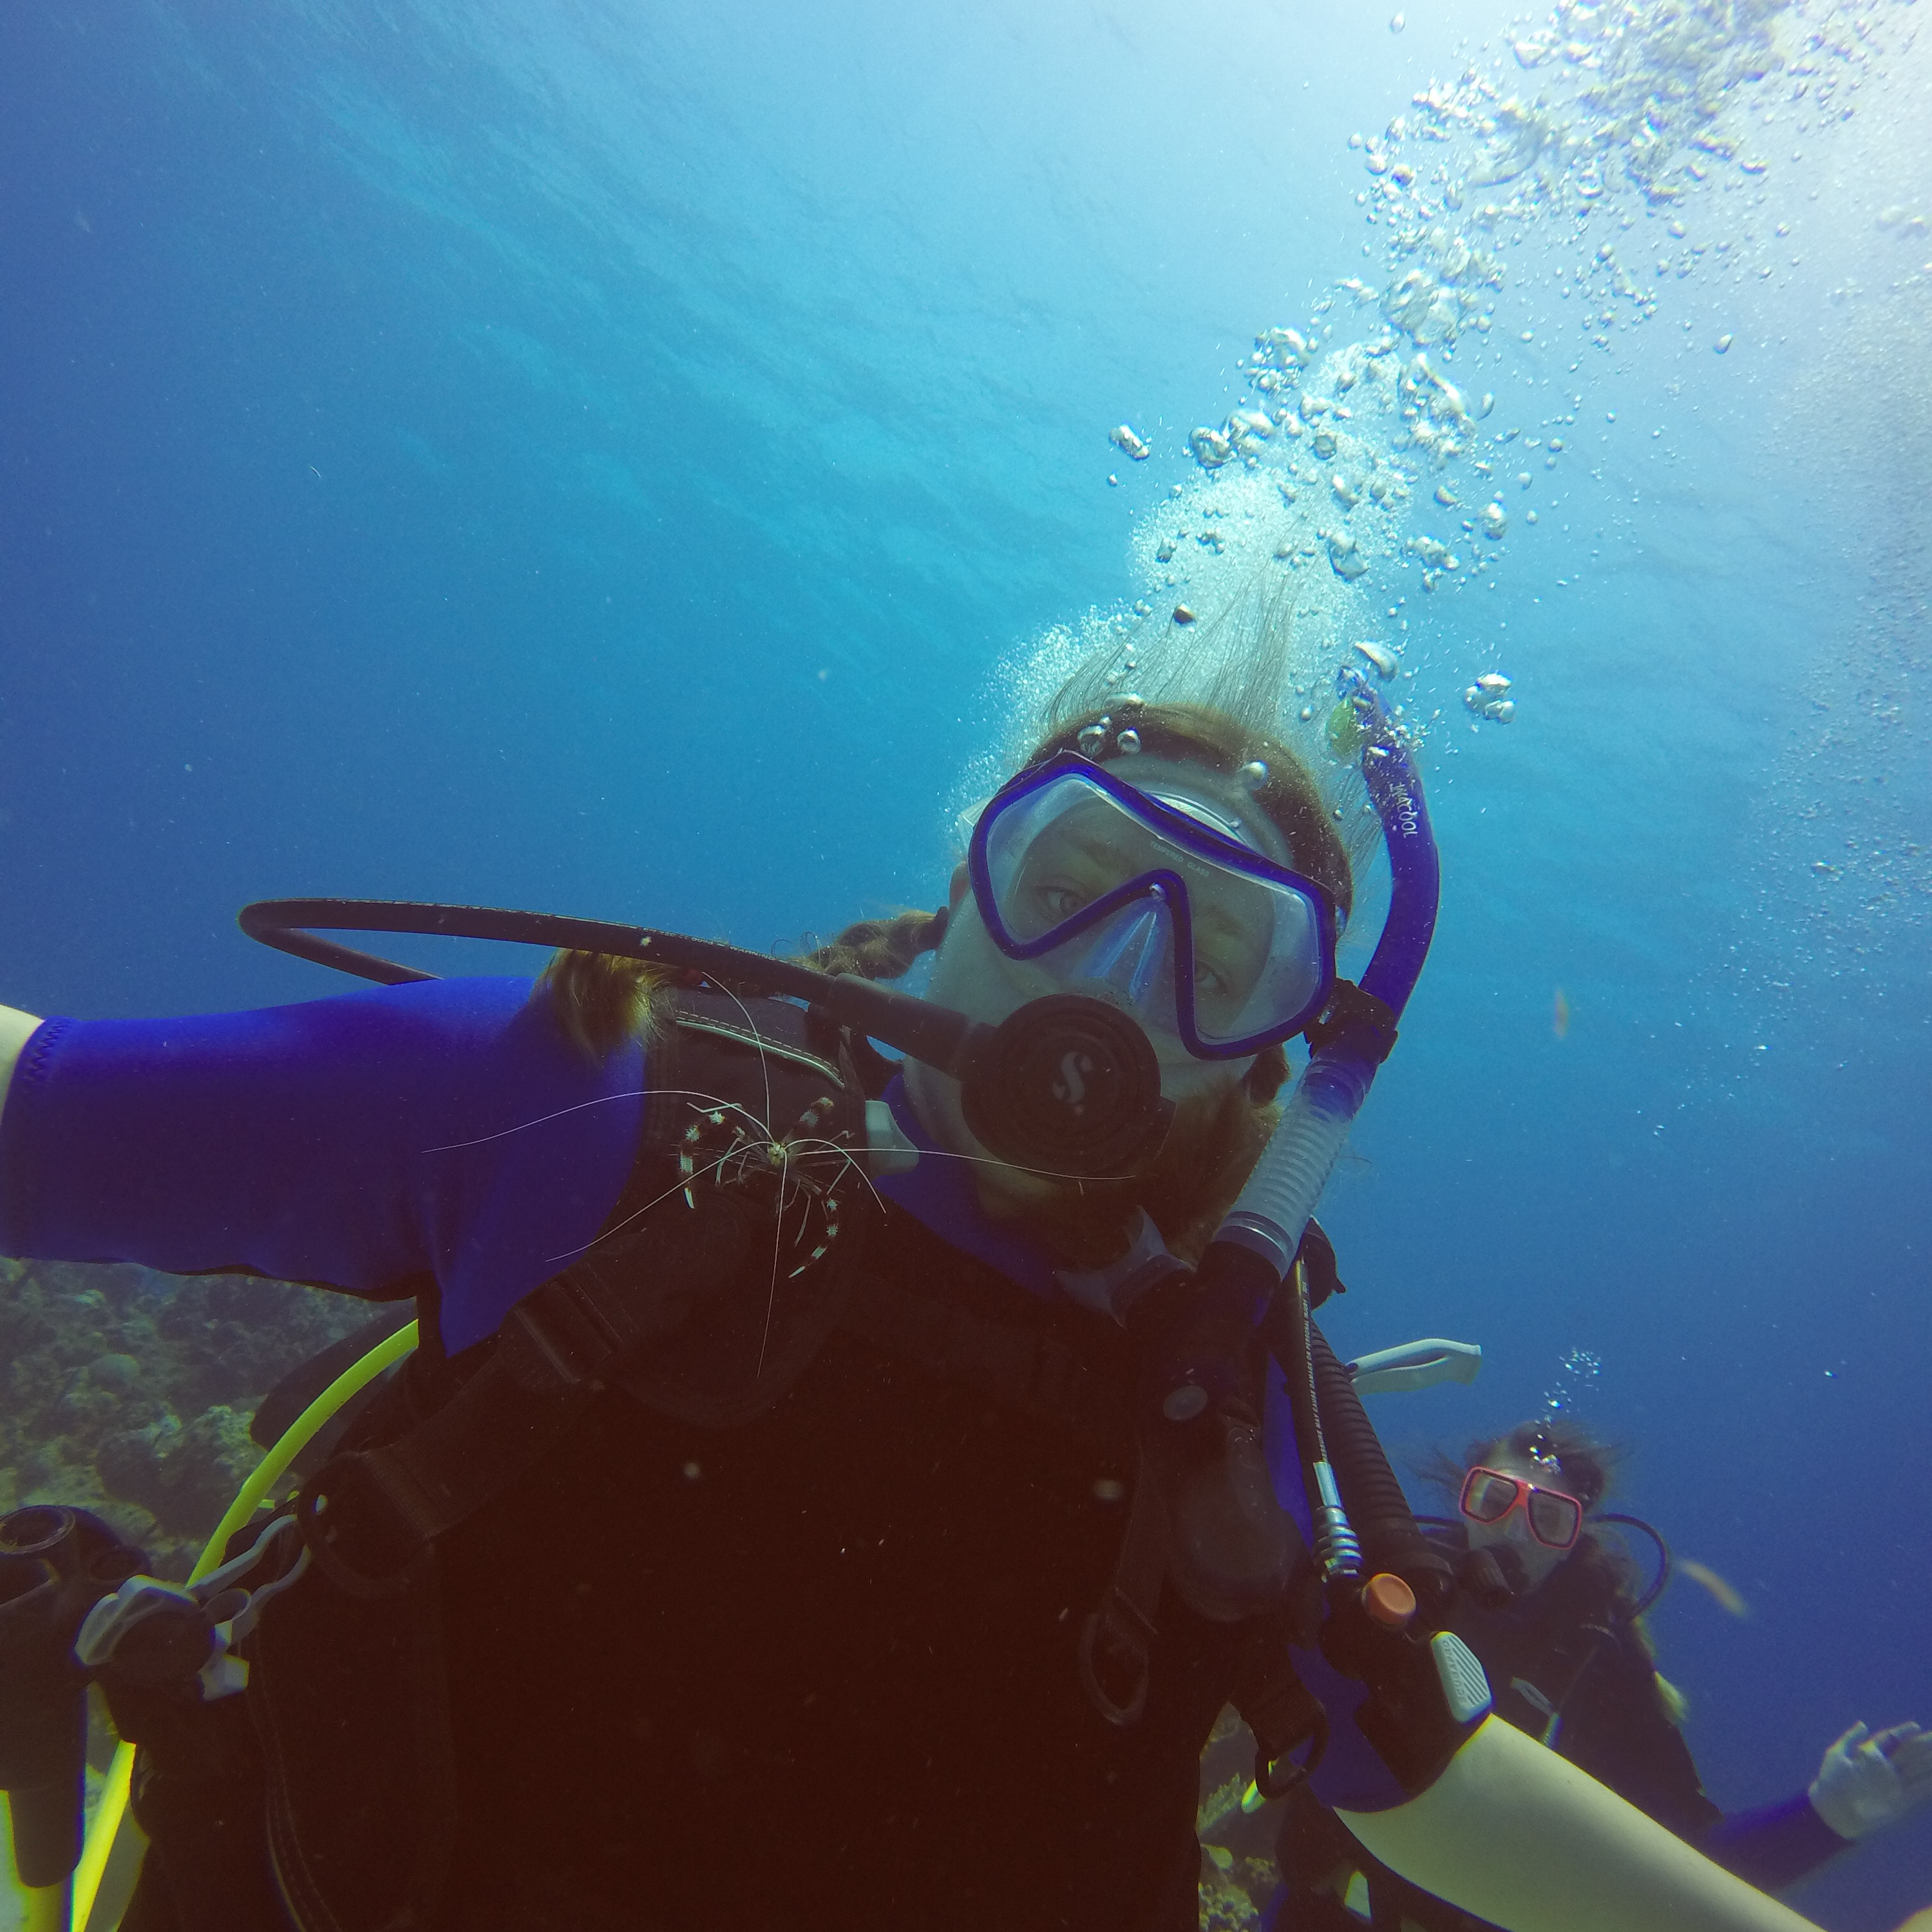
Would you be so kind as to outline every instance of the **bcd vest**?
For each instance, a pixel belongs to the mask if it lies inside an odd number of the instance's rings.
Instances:
[[[1196,1765],[1214,1716],[1244,1680],[1280,1701],[1280,1630],[1208,1624],[1166,1604],[1144,1715],[1130,1730],[1107,1724],[1080,1691],[1076,1663],[1081,1625],[1115,1573],[1136,1476],[1125,1337],[1072,1306],[1050,1307],[877,1200],[860,1166],[865,1096],[844,1041],[783,1003],[682,992],[651,1056],[654,1091],[633,1176],[596,1241],[513,1310],[495,1339],[451,1363],[435,1347],[434,1287],[420,1300],[428,1342],[305,1487],[299,1510],[317,1565],[267,1609],[250,1649],[274,1891],[300,1932],[429,1932],[429,1928],[862,1925],[1179,1931],[1194,1916]],[[151,1815],[168,1810],[166,1764],[150,1767]]]

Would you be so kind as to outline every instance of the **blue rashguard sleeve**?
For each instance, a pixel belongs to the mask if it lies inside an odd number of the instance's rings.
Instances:
[[[187,1019],[44,1022],[27,1044],[0,1117],[0,1252],[46,1258],[131,1261],[176,1273],[236,1268],[368,1294],[428,1272],[440,1284],[444,1345],[454,1353],[491,1333],[510,1307],[593,1238],[629,1174],[642,1124],[643,1052],[633,1042],[595,1065],[568,1040],[526,980],[472,979],[423,981],[292,1006]]]
[[[1762,1890],[1775,1892],[1796,1883],[1850,1844],[1824,1822],[1803,1790],[1792,1797],[1777,1803],[1724,1817],[1698,1840],[1698,1848],[1714,1862]]]

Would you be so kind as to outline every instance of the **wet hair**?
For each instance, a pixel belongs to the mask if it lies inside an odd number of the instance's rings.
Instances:
[[[1120,758],[1118,734],[1132,728],[1145,752],[1194,759],[1246,790],[1241,768],[1257,760],[1268,769],[1256,800],[1287,841],[1295,868],[1321,883],[1346,914],[1352,901],[1352,870],[1372,863],[1382,844],[1381,826],[1356,762],[1341,755],[1328,734],[1332,705],[1310,701],[1334,674],[1328,648],[1334,614],[1318,607],[1304,616],[1297,602],[1311,587],[1300,578],[1266,563],[1234,588],[1223,604],[1192,622],[1108,628],[1089,623],[1085,656],[1070,664],[1057,648],[1040,660],[1034,675],[1060,670],[1060,681],[1040,706],[1034,735],[1045,744],[1028,753],[1024,742],[1010,746],[1012,764],[1022,767],[1052,749],[1076,748],[1081,732],[1102,725],[1093,757],[1108,764]]]
[[[944,908],[931,914],[908,910],[890,917],[860,921],[848,926],[833,940],[806,953],[800,962],[830,974],[849,973],[871,980],[902,976],[922,955],[937,950],[944,937],[949,914]]]
[[[556,953],[540,973],[532,988],[532,1001],[545,1000],[568,1039],[592,1063],[601,1062],[628,1040],[638,1038],[649,1045],[658,1030],[657,1017],[652,1011],[652,994],[669,979],[664,970],[635,959],[571,950]]]

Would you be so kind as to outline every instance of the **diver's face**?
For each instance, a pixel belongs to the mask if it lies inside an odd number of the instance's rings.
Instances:
[[[1531,1532],[1526,1510],[1519,1504],[1498,1522],[1486,1523],[1475,1520],[1465,1511],[1461,1517],[1472,1549],[1508,1543],[1525,1573],[1529,1589],[1538,1586],[1573,1552],[1551,1546],[1538,1540]],[[1546,1490],[1568,1492],[1551,1465],[1537,1462],[1532,1456],[1501,1448],[1484,1460],[1484,1466]]]
[[[1034,961],[1013,961],[995,944],[979,914],[962,865],[954,874],[950,920],[927,990],[931,1000],[993,1025],[1030,1001],[1052,994],[1078,992],[1132,1011],[1130,1001],[1105,983],[1071,980],[1052,954]],[[1053,1182],[995,1160],[965,1126],[958,1083],[922,1063],[908,1060],[904,1070],[908,1094],[922,1125],[942,1147],[976,1160],[975,1176],[982,1203],[992,1213],[1013,1213],[1050,1193]],[[1169,1027],[1147,1028],[1160,1070],[1163,1096],[1178,1105],[1217,1098],[1245,1076],[1252,1059],[1205,1060],[1192,1056]],[[1122,878],[1147,869],[1154,854],[1101,853],[1078,835],[1035,872],[1039,889],[1047,894],[1084,892],[1089,899]],[[1167,794],[1193,796],[1229,819],[1254,816],[1252,801],[1200,766],[1149,757],[1134,762],[1131,780]],[[1236,922],[1214,941],[1228,952],[1232,978],[1245,939]],[[1269,825],[1272,856],[1286,857],[1285,844]],[[1042,912],[1046,923],[1066,913],[1057,899]]]

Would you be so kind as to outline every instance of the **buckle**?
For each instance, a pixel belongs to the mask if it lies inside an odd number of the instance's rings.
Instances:
[[[1098,1611],[1090,1613],[1083,1622],[1077,1651],[1077,1670],[1082,1687],[1106,1721],[1124,1730],[1138,1723],[1146,1710],[1150,1676],[1150,1644],[1156,1629],[1115,1584],[1109,1584]]]
[[[516,1384],[531,1395],[548,1396],[590,1388],[626,1352],[632,1338],[621,1324],[626,1312],[620,1300],[608,1306],[568,1271],[544,1282],[513,1306],[499,1330],[499,1354]]]

